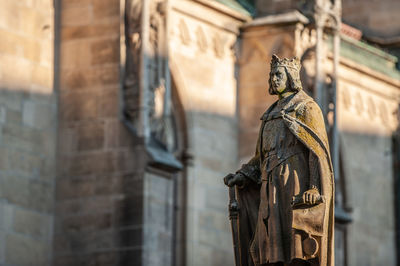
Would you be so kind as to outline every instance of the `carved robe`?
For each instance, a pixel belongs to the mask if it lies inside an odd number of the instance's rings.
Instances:
[[[293,259],[316,260],[321,265],[333,266],[333,220],[333,207],[334,185],[333,174],[324,122],[320,107],[305,93],[301,91],[296,94],[289,96],[274,103],[263,115],[255,156],[239,170],[250,180],[245,188],[238,190],[238,198],[240,206],[239,233],[242,266],[253,265],[259,265],[278,262],[290,263]],[[300,195],[312,188],[316,188],[323,197],[325,202],[307,208],[295,209],[291,206],[293,196]],[[318,243],[318,252],[311,254],[305,252],[304,241],[310,237]]]

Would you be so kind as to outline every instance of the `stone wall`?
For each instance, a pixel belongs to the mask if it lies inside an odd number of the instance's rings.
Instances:
[[[132,136],[119,120],[119,76],[120,0],[85,0],[76,1],[66,0],[61,2],[61,21],[59,122],[58,131],[59,140],[58,167],[56,194],[56,215],[54,245],[54,265],[98,265],[135,264],[133,260],[137,249],[134,241],[140,242],[140,235],[132,224],[138,209],[132,205],[133,195],[141,193],[140,188],[133,185],[135,164],[140,162],[134,159],[132,146],[133,142]]]
[[[396,227],[395,223],[394,181],[392,150],[392,135],[398,125],[396,116],[398,105],[397,100],[400,94],[400,81],[389,78],[362,66],[343,60],[339,72],[340,77],[338,102],[339,110],[339,124],[340,136],[343,158],[343,169],[345,184],[345,194],[346,204],[352,211],[350,213],[353,220],[349,225],[347,233],[348,265],[396,265],[395,235]]]
[[[369,33],[373,33],[379,36],[388,37],[400,34],[400,19],[398,15],[398,12],[400,8],[400,2],[396,0],[384,0],[380,1],[368,0],[352,0],[350,1],[342,1],[342,11],[343,21],[352,25]]]
[[[19,1],[1,1],[0,8],[0,151],[0,265],[50,265],[52,241],[52,231],[54,207],[55,150],[56,140],[56,106],[57,94],[53,87],[53,70],[54,12],[53,1],[36,1],[23,0]]]
[[[187,211],[186,248],[187,254],[186,265],[195,266],[207,265],[211,266],[224,265],[233,265],[233,249],[227,209],[228,199],[228,190],[224,185],[222,179],[227,173],[236,171],[238,154],[237,137],[237,125],[235,65],[234,49],[240,23],[245,18],[235,13],[225,13],[222,5],[218,5],[214,8],[191,1],[176,1],[180,4],[174,5],[171,17],[170,50],[171,72],[185,111],[188,131],[188,148],[193,157],[192,165],[187,168]]]

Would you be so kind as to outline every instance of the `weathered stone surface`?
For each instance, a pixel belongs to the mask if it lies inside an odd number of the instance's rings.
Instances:
[[[59,231],[66,233],[71,233],[83,231],[93,231],[107,229],[111,227],[112,222],[112,218],[111,213],[105,212],[107,213],[92,213],[86,214],[76,215],[65,217],[59,226],[60,226]]]
[[[65,95],[61,97],[61,103],[60,109],[61,117],[67,121],[81,120],[93,118],[97,116],[98,112],[97,95],[92,92],[72,92]]]
[[[132,134],[129,130],[121,121],[117,119],[112,119],[114,120],[109,120],[107,121],[106,130],[106,147],[109,148],[128,147],[132,147],[132,146],[134,142]]]
[[[8,234],[6,237],[5,248],[5,252],[6,264],[13,265],[50,265],[49,247],[44,243],[38,241],[31,238],[15,234]]]
[[[57,195],[57,199],[76,199],[93,196],[96,182],[96,180],[92,178],[63,178],[58,180],[56,193]]]
[[[93,25],[89,24],[88,25],[72,26],[67,26],[63,27],[61,39],[65,41],[84,38],[88,38],[108,36],[118,36],[119,30],[119,22],[115,21],[114,23],[105,23]]]
[[[117,0],[93,0],[93,13],[95,18],[99,20],[102,19],[109,17],[118,17],[120,12],[119,5],[119,1]]]
[[[22,121],[27,126],[39,129],[45,129],[50,128],[54,125],[55,121],[55,109],[53,105],[43,104],[33,101],[28,100],[23,102]]]
[[[119,82],[119,71],[117,65],[110,65],[99,68],[95,68],[73,69],[67,70],[61,74],[61,89],[65,91],[72,90],[77,90],[85,88],[89,88],[107,85],[114,85]]]
[[[51,88],[53,85],[53,69],[52,69],[48,67],[37,66],[33,69],[32,74],[32,82],[33,84],[47,88]]]
[[[77,127],[77,145],[78,151],[93,150],[99,149],[103,148],[104,144],[105,127],[105,123],[102,121],[91,121],[81,125]]]
[[[52,170],[55,164],[54,153],[56,144],[55,125],[56,110],[55,106],[57,98],[53,89],[53,75],[54,63],[53,59],[54,35],[54,6],[51,1],[43,0],[34,1],[28,0],[19,1],[1,1],[0,6],[0,34],[2,40],[0,46],[0,122],[1,126],[0,137],[0,265],[50,265],[52,224],[54,193],[53,185],[54,177]]]
[[[0,264],[5,264],[5,255],[4,253],[6,240],[5,242],[5,235],[4,231],[0,231]]]
[[[22,113],[20,111],[16,111],[8,109],[5,112],[5,116],[6,116],[4,120],[9,123],[11,123],[20,124],[22,121]]]
[[[90,23],[92,18],[92,8],[89,6],[81,5],[83,6],[71,6],[63,10],[61,24],[63,25],[61,26],[78,25],[86,25]],[[69,2],[67,1],[61,1],[64,2]]]
[[[11,175],[9,176],[3,176],[3,194],[4,198],[8,200],[8,202],[30,209],[47,213],[51,213],[53,209],[53,189],[51,184],[47,184],[36,180],[32,180]]]
[[[49,228],[51,228],[51,216],[47,215],[43,215],[38,213],[27,210],[21,209],[15,209],[14,214],[14,222],[13,227],[16,232],[28,235],[45,240],[50,240],[51,232],[49,232]]]
[[[61,45],[61,52],[60,59],[64,68],[70,68],[74,69],[78,66],[81,67],[85,67],[90,66],[91,58],[90,43],[86,41],[81,40],[77,40],[72,42],[63,42]]]
[[[115,63],[119,62],[119,46],[117,45],[119,41],[119,39],[115,38],[116,39],[100,40],[92,43],[90,47],[91,55],[92,53],[91,64],[96,65],[108,63]]]
[[[78,155],[71,158],[70,171],[70,175],[81,175],[100,174],[109,173],[115,170],[116,163],[114,154],[110,152],[97,152],[95,153]]]
[[[102,117],[107,118],[118,117],[118,113],[120,110],[120,104],[119,93],[117,88],[114,88],[106,90],[99,95],[100,100],[99,101],[99,116]]]
[[[84,199],[78,195],[77,197],[73,197],[72,199],[68,200],[61,201],[57,203],[57,208],[60,213],[66,216],[71,215],[75,215],[86,214],[92,212],[100,212],[104,209],[111,210],[114,208],[114,204],[116,200],[112,197],[116,195],[109,193],[99,193],[92,197],[86,198]],[[98,184],[93,180],[94,186]]]
[[[76,266],[97,265],[138,265],[137,263],[140,259],[140,254],[137,250],[132,251],[128,250],[126,251],[104,251],[86,254],[72,255],[67,255],[59,256],[54,260],[54,265],[59,266],[67,266],[72,265]]]

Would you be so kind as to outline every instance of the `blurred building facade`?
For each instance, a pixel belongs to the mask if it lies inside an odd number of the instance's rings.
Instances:
[[[317,71],[322,76],[321,104],[325,113],[328,132],[333,133],[332,107],[336,107],[339,151],[336,186],[336,265],[397,265],[399,210],[399,132],[400,74],[396,67],[400,44],[399,2],[394,0],[343,1],[339,65],[335,75],[332,25],[324,27],[320,50],[321,60],[317,62],[316,10],[294,0],[78,0],[21,0],[0,2],[0,201],[0,265],[177,265],[234,265],[232,242],[227,210],[228,192],[221,179],[245,162],[253,154],[261,115],[276,99],[267,93],[270,55],[301,58],[303,87],[311,95],[315,95]],[[314,1],[328,8],[334,1]]]

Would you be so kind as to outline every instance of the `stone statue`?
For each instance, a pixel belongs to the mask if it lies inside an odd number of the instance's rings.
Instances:
[[[236,186],[235,198],[231,199],[231,217],[235,216],[233,212],[238,211],[238,220],[232,223],[236,262],[237,266],[280,265],[334,265],[334,179],[323,115],[319,107],[312,98],[303,92],[299,74],[301,65],[298,59],[280,59],[274,54],[271,61],[271,69],[269,81],[269,93],[280,97],[263,115],[254,157],[234,174],[229,174],[223,179],[226,185],[232,188]]]

